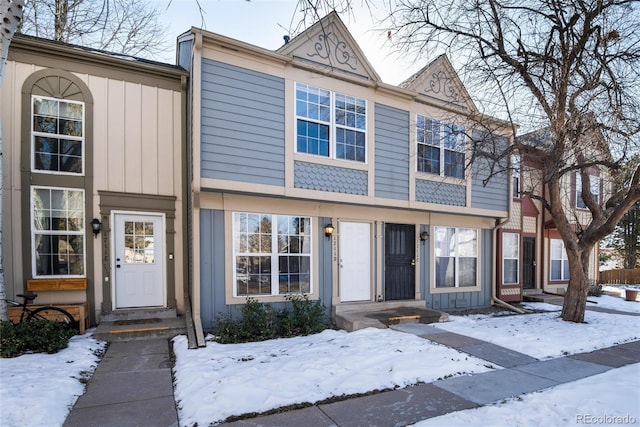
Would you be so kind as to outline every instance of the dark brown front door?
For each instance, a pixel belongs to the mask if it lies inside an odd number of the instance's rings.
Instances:
[[[403,300],[415,298],[415,226],[403,224],[386,224],[385,229],[385,300]]]
[[[531,237],[523,237],[523,257],[522,261],[523,265],[523,274],[522,278],[523,282],[523,289],[531,289],[535,288],[535,269],[536,265],[535,254],[535,238]]]

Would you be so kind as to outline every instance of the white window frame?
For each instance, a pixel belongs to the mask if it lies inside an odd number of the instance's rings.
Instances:
[[[460,227],[434,226],[434,248],[433,289],[440,292],[463,291],[474,291],[480,289],[479,274],[480,270],[479,259],[480,234],[478,229],[474,228]],[[452,258],[454,262],[454,286],[438,286],[438,276],[437,272],[438,258]],[[475,269],[474,286],[460,286],[460,260],[470,258],[475,259]],[[448,230],[453,230],[453,234],[450,239],[449,255],[439,253],[442,248],[438,247],[439,237],[444,233],[448,233]],[[462,249],[464,248],[464,242],[459,241],[461,236],[466,232],[473,232],[475,243],[472,248],[472,253],[464,253]]]
[[[466,141],[465,126],[453,123],[445,122],[419,114],[416,114],[416,141],[417,145],[416,152],[416,171],[419,173],[432,174],[455,179],[465,179],[466,145]],[[420,160],[418,155],[420,146],[433,147],[439,149],[439,170],[437,173],[430,171],[420,171]],[[462,176],[457,176],[445,173],[447,170],[445,162],[447,152],[458,154],[462,154],[463,158],[462,172]],[[427,143],[427,135],[431,134],[432,143]],[[424,120],[424,127],[417,125]],[[434,129],[437,127],[436,135],[434,135]],[[437,145],[432,142],[437,139]],[[451,135],[454,135],[452,139]]]
[[[42,186],[30,186],[30,194],[31,250],[32,272],[33,278],[82,278],[86,277],[87,250],[86,225],[85,189],[80,188],[56,187]],[[36,190],[48,190],[51,195],[51,191],[58,191],[79,192],[82,196],[82,229],[77,231],[61,230],[40,230],[36,229],[35,206],[34,194]],[[83,245],[82,254],[82,274],[60,274],[42,275],[37,272],[37,261],[38,256],[37,252],[36,239],[37,235],[45,236],[56,235],[60,235],[81,236]]]
[[[520,254],[520,233],[503,232],[502,235],[502,282],[504,284],[514,285],[519,284],[520,264],[519,260]],[[515,261],[516,269],[516,281],[506,281],[506,261]]]
[[[576,184],[575,186],[576,190],[575,194],[576,204],[576,209],[588,209],[585,203],[582,198],[582,182],[580,172],[576,172]],[[596,202],[599,203],[600,199],[600,177],[595,175],[589,175],[590,187],[592,193]]]
[[[312,217],[301,215],[281,215],[250,212],[232,212],[233,260],[232,259],[233,282],[233,289],[232,294],[234,298],[242,298],[251,297],[259,299],[263,297],[280,297],[292,294],[303,294],[310,295],[314,293],[314,270],[313,266],[314,254],[314,223]],[[304,237],[304,244],[307,249],[303,252],[296,252],[295,255],[308,258],[309,272],[309,292],[290,292],[280,293],[279,288],[279,260],[281,256],[286,256],[287,252],[279,252],[278,237],[284,234],[279,234],[278,225],[278,219],[282,217],[291,218],[299,218],[308,221],[304,230],[299,234],[286,234],[289,236],[300,236]],[[271,291],[267,293],[246,294],[238,292],[238,277],[237,258],[247,256],[257,256],[270,257],[270,269]],[[241,250],[240,240],[241,230],[237,229],[240,219],[239,215],[248,215],[260,217],[269,217],[271,221],[270,252],[250,252],[248,243],[246,251]],[[254,233],[248,233],[252,235],[257,235]]]
[[[294,86],[295,126],[295,140],[294,145],[296,153],[343,161],[351,162],[359,164],[367,164],[368,152],[368,102],[366,99],[333,91],[304,83],[296,82]],[[298,151],[297,130],[298,120],[315,123],[329,127],[329,151],[328,156],[304,151]],[[297,93],[299,86],[304,87],[305,91],[310,89],[327,92],[329,95],[330,104],[329,106],[330,116],[328,121],[320,119],[311,118],[305,115],[300,115],[298,110]],[[337,129],[342,129],[363,134],[364,140],[364,147],[363,160],[352,159],[337,157]],[[357,126],[358,121],[357,116],[362,116],[362,114],[355,114],[356,125],[352,126],[337,123],[337,106],[339,98],[345,98],[355,104],[360,103],[364,103],[364,128]]]
[[[551,238],[549,244],[549,280],[555,282],[569,281],[570,276],[568,262],[568,258],[563,240],[555,238]],[[553,278],[553,261],[560,262],[560,278]]]
[[[30,163],[32,172],[37,173],[57,175],[78,176],[85,176],[86,133],[85,127],[86,119],[85,103],[83,102],[36,95],[31,95],[30,132],[31,156]],[[34,127],[35,114],[34,105],[36,99],[49,100],[59,103],[76,104],[82,106],[82,118],[81,116],[82,127],[81,136],[74,136],[57,133],[51,133],[36,131]],[[36,137],[52,138],[57,140],[64,139],[81,142],[81,172],[71,172],[41,169],[36,169]],[[60,119],[59,111],[55,118]]]

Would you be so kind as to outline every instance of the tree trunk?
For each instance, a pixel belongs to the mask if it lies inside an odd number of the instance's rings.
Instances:
[[[563,320],[579,323],[583,323],[586,307],[586,302],[589,284],[588,271],[588,258],[589,251],[585,254],[575,251],[566,250],[569,263],[569,269],[570,279],[565,297],[561,316]]]

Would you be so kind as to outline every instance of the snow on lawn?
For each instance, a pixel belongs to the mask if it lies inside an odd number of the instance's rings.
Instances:
[[[537,392],[524,395],[507,401],[478,408],[456,412],[433,418],[415,424],[416,427],[467,427],[480,425],[498,427],[595,425],[636,425],[640,420],[640,364],[633,364],[590,377]]]
[[[315,335],[242,344],[220,344],[210,341],[204,349],[188,350],[185,336],[174,338],[174,351],[176,355],[174,394],[177,402],[181,425],[204,425],[223,420],[230,416],[267,410],[299,403],[320,401],[331,397],[411,385],[420,382],[431,382],[445,377],[489,371],[491,365],[487,362],[446,347],[434,344],[416,336],[387,329],[369,328],[353,332],[328,330]]]
[[[89,330],[83,335],[71,338],[68,347],[54,354],[27,354],[14,358],[0,358],[0,413],[2,417],[0,426],[61,426],[78,397],[83,394],[85,386],[83,382],[89,378],[97,366],[106,343],[90,338],[93,330]]]
[[[525,307],[543,310],[548,312],[525,315],[492,316],[480,315],[458,316],[451,315],[449,322],[441,323],[436,326],[448,331],[466,335],[517,351],[539,359],[545,359],[589,351],[626,342],[640,339],[640,317],[591,311],[585,313],[585,323],[581,324],[563,321],[559,316],[562,307],[556,305],[541,303],[527,303]]]

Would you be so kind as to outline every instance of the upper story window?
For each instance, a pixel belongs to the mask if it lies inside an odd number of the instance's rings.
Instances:
[[[311,218],[307,217],[235,212],[233,216],[234,260],[234,296],[272,296],[293,293],[312,293],[311,273],[312,241]]]
[[[473,287],[477,286],[477,261],[478,245],[477,230],[466,228],[442,227],[437,226],[434,230],[435,232],[435,240],[434,244],[435,252],[435,288],[462,287]]]
[[[513,197],[518,199],[521,195],[521,159],[520,155],[515,154],[511,156],[512,170],[512,183]]]
[[[418,153],[417,158],[418,162],[417,167],[419,172],[424,172],[457,178],[464,178],[465,152],[465,131],[464,126],[458,125],[451,123],[442,123],[438,120],[417,115],[417,135]]]
[[[84,103],[75,101],[61,100],[39,96],[32,96],[32,149],[31,170],[43,173],[84,174]]]
[[[587,207],[582,197],[582,184],[581,175],[578,173],[576,173],[576,207],[582,209],[586,209]],[[591,175],[589,176],[590,184],[590,190],[593,196],[596,203],[599,203],[600,197],[600,178],[597,176]]]
[[[296,152],[305,153],[331,158],[361,162],[366,162],[366,100],[326,90],[300,83],[296,83]]]
[[[80,189],[72,189],[32,186],[31,191],[31,222],[33,277],[54,276],[83,276],[85,272],[85,234],[84,191]]]

